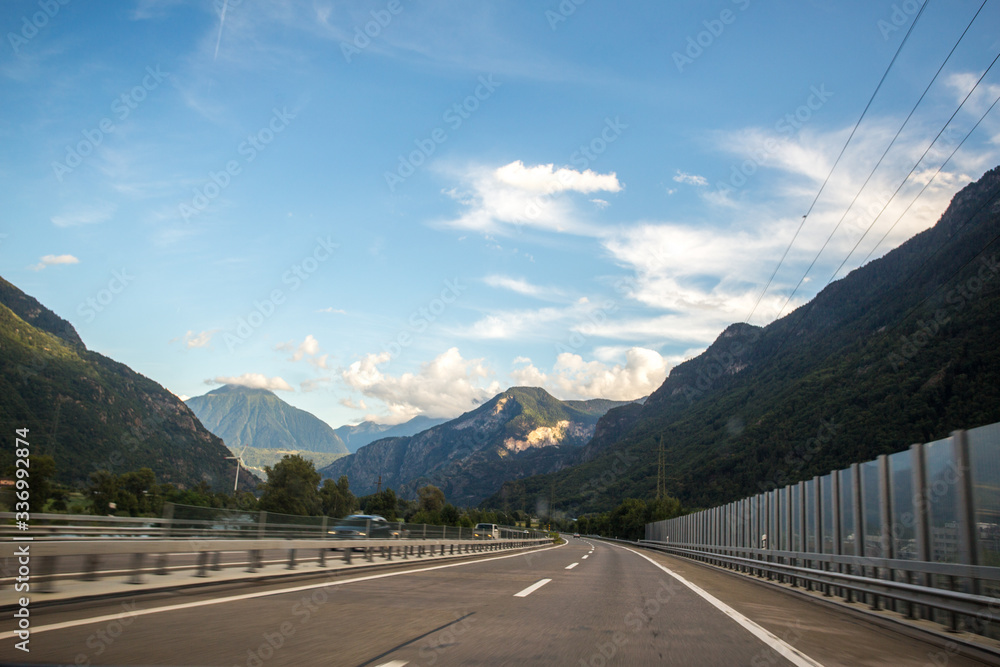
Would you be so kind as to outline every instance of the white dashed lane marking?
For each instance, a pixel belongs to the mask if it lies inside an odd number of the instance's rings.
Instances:
[[[541,580],[519,592],[514,595],[516,597],[526,597],[548,583],[553,580],[548,578]]]

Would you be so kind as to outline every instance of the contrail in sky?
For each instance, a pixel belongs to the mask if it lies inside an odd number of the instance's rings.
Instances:
[[[224,0],[223,8],[221,13],[220,20],[220,25],[213,60],[217,58],[225,18],[227,6],[228,6],[228,0]]]

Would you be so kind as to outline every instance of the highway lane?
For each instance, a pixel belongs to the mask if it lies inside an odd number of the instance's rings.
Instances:
[[[620,547],[574,538],[566,546],[464,563],[409,568],[391,573],[260,586],[246,586],[139,597],[131,600],[39,610],[34,614],[31,654],[17,654],[10,638],[0,639],[0,660],[78,664],[273,665],[486,665],[513,663],[571,665],[633,664],[726,665],[854,664],[835,660],[816,664],[803,654],[790,663],[774,649],[789,651],[780,640],[783,624],[790,628],[794,619],[771,613],[766,620],[774,639],[770,645],[647,559]],[[797,631],[790,636],[791,643],[808,644],[811,634]],[[807,601],[781,600],[779,606],[816,605]],[[812,648],[823,649],[823,642],[813,642]],[[838,655],[828,647],[825,658]]]
[[[609,661],[636,664],[748,664],[759,655],[786,665],[772,650],[690,591],[657,574],[649,562],[610,546],[575,540],[565,547],[388,577],[364,578],[358,581],[271,594],[274,589],[246,591],[269,594],[211,605],[205,593],[91,606],[72,610],[39,610],[30,660],[97,664],[358,665],[405,661],[412,664],[502,664],[520,660],[533,664],[600,664]],[[124,616],[40,632],[47,625],[80,621],[118,613]],[[523,598],[514,595],[544,579],[552,580]],[[161,613],[143,613],[163,605],[178,607]],[[5,640],[3,658],[13,659]]]

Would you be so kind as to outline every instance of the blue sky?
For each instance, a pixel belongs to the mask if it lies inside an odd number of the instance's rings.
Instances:
[[[942,163],[1000,94],[1000,72],[991,70],[919,164],[918,160],[1000,50],[1000,3],[988,2],[863,190],[862,185],[981,2],[930,2],[758,307],[756,302],[921,5],[916,2],[853,1],[491,2],[153,0],[107,3],[37,1],[2,3],[0,58],[0,274],[71,322],[90,348],[119,360],[183,397],[199,395],[228,381],[265,387],[336,426],[369,418],[395,423],[418,414],[454,417],[510,385],[541,385],[560,398],[636,398],[657,388],[673,365],[702,351],[731,322],[767,323],[815,295],[847,257],[840,276],[933,224],[957,190],[1000,162],[1000,112],[991,113],[935,178]],[[840,220],[844,219],[797,292],[795,285]]]

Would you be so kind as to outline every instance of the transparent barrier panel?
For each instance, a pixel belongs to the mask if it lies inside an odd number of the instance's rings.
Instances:
[[[1000,423],[968,430],[969,453],[973,490],[973,499],[980,564],[990,566],[1000,566]]]
[[[806,542],[804,546],[804,551],[816,553],[818,552],[816,540],[815,503],[815,480],[807,480],[804,485],[806,498]]]
[[[792,539],[792,545],[791,549],[794,551],[803,551],[801,528],[801,491],[799,485],[794,485],[791,490]]]
[[[855,532],[855,524],[853,512],[853,499],[855,495],[855,482],[852,469],[840,470],[840,502],[839,500],[841,531],[841,553],[848,555],[857,555],[856,545],[857,539]]]
[[[833,511],[832,474],[828,474],[820,478],[821,490],[822,537],[822,544],[818,551],[822,553],[833,553],[834,528],[833,517]]]
[[[862,483],[862,507],[865,556],[874,557],[880,557],[884,556],[881,544],[881,515],[879,501],[879,477],[877,460],[860,464]]]
[[[924,449],[926,476],[925,502],[928,509],[930,532],[931,560],[941,562],[958,562],[959,535],[957,505],[957,468],[953,453],[952,439],[948,438],[925,444]]]
[[[913,473],[911,452],[907,450],[889,456],[890,487],[892,525],[890,533],[893,540],[894,552],[896,559],[916,559],[915,528],[912,477]]]

